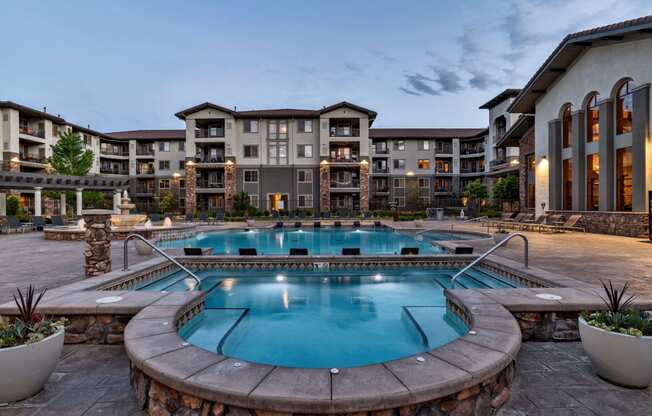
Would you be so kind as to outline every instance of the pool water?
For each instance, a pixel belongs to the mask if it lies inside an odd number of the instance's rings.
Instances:
[[[200,272],[201,289],[209,292],[202,312],[181,329],[180,334],[189,342],[204,349],[239,359],[265,364],[293,367],[318,368],[349,367],[378,363],[427,351],[452,341],[467,332],[467,327],[458,317],[447,309],[443,289],[450,286],[450,279],[457,270],[439,268],[435,269],[398,269],[371,271],[242,271],[235,272],[205,271]],[[516,287],[515,283],[493,275],[483,269],[473,269],[458,280],[460,287],[481,288]],[[139,290],[186,290],[186,276],[175,272]]]
[[[256,248],[259,255],[287,255],[290,248],[307,248],[310,255],[340,255],[343,248],[360,248],[361,254],[399,254],[402,247],[419,247],[419,254],[438,254],[444,252],[440,247],[432,245],[430,241],[437,239],[438,235],[434,232],[430,232],[423,238],[416,239],[414,235],[399,232],[386,228],[364,228],[360,229],[350,228],[316,228],[308,227],[300,229],[291,228],[273,229],[231,230],[205,233],[201,233],[193,238],[162,242],[160,246],[167,249],[189,247],[212,248],[214,254],[238,254],[238,248]],[[446,236],[464,238],[460,235],[446,233]]]

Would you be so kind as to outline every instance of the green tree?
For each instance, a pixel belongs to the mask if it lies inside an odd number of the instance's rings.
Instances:
[[[12,216],[16,216],[18,213],[20,206],[20,201],[18,197],[13,195],[11,195],[6,198],[6,209],[7,215]]]
[[[51,146],[52,156],[48,158],[48,162],[56,172],[63,175],[84,176],[88,173],[92,165],[94,155],[92,151],[88,149],[84,149],[84,146],[79,134],[71,132],[64,132],[59,134],[59,139],[56,144]]]
[[[82,191],[82,198],[83,206],[87,208],[97,208],[99,209],[104,208],[104,193],[97,191]],[[71,192],[74,195],[75,194]]]
[[[245,192],[244,191],[237,193],[234,197],[234,201],[233,205],[234,209],[235,212],[240,214],[246,211],[249,206],[249,195]]]
[[[160,209],[163,210],[164,213],[167,212],[174,207],[175,203],[174,195],[170,191],[166,191],[162,193],[159,204]]]
[[[465,196],[473,200],[477,200],[487,198],[488,192],[486,186],[482,183],[480,179],[476,179],[468,184],[467,185],[464,191],[464,196]]]
[[[519,181],[517,176],[513,175],[508,176],[503,178],[498,179],[495,184],[493,188],[493,196],[496,200],[510,202],[519,200]]]

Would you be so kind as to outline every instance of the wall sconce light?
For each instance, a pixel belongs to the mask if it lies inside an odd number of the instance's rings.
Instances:
[[[16,156],[15,156],[9,160],[14,163],[19,163],[20,161],[20,159]]]
[[[177,179],[182,175],[178,172],[174,172],[172,176],[173,176],[173,178]]]
[[[405,174],[408,176],[414,176],[414,172],[413,171],[409,171]]]
[[[194,166],[196,163],[194,161],[190,160],[185,162],[186,166]]]
[[[329,162],[326,160],[324,160],[319,163],[322,165],[328,165]]]
[[[368,163],[368,161],[367,160],[363,160],[359,163],[362,165],[367,165]]]
[[[225,164],[231,166],[229,165],[233,165],[235,163],[231,160],[227,160]]]

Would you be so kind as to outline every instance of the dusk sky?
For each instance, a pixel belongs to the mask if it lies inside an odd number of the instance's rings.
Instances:
[[[375,127],[486,127],[488,114],[477,107],[505,88],[521,88],[565,34],[652,13],[651,0],[510,1],[426,1],[422,2],[354,1],[118,1],[101,1],[5,1],[0,16],[0,35],[3,40],[0,70],[0,100],[9,100],[58,114],[70,121],[102,131],[160,128],[180,128],[184,125],[172,115],[182,109],[206,101],[240,110],[270,108],[318,108],[345,100],[379,112]]]

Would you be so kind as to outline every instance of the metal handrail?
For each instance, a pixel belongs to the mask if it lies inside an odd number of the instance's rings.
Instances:
[[[201,280],[191,271],[180,263],[175,259],[151,243],[146,239],[142,236],[138,234],[129,234],[125,239],[123,245],[123,271],[128,271],[128,241],[134,238],[137,238],[144,242],[156,252],[161,255],[165,258],[173,263],[182,270],[195,280],[196,284],[189,290],[194,290],[201,284]]]
[[[485,219],[489,219],[489,217],[487,216],[480,216],[482,217],[470,218],[472,219],[463,220],[461,223],[462,224],[470,222],[483,220]],[[450,230],[452,233],[455,224],[461,224],[459,223],[451,223]]]
[[[508,241],[517,236],[522,238],[524,242],[524,264],[525,268],[528,268],[529,259],[529,252],[528,239],[524,234],[520,233],[510,233],[506,238],[495,245],[468,265],[461,270],[456,274],[452,277],[451,284],[453,288],[457,279],[471,268],[494,252],[500,247],[507,243]]]

